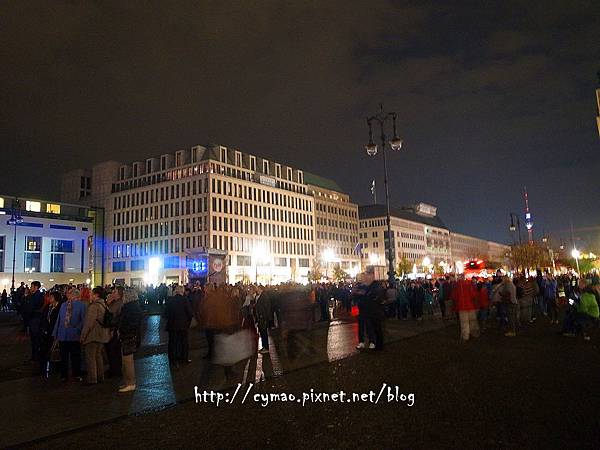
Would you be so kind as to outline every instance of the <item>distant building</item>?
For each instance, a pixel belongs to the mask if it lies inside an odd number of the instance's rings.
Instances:
[[[489,248],[488,241],[474,237],[458,233],[450,232],[452,260],[456,263],[457,261],[464,262],[471,260],[489,260]]]
[[[449,263],[450,253],[449,230],[436,213],[436,208],[421,202],[413,207],[405,208],[390,208],[392,239],[394,248],[396,265],[403,259],[420,267],[425,257],[429,257],[432,264]],[[369,205],[359,207],[359,217],[360,221],[359,238],[361,244],[363,265],[388,265],[388,259],[385,253],[384,238],[387,234],[386,213],[385,205]]]
[[[510,250],[509,246],[450,231],[437,214],[437,208],[428,204],[420,203],[411,207],[397,208],[391,207],[390,213],[396,264],[406,262],[416,267],[418,273],[422,271],[424,262],[428,262],[435,268],[439,267],[447,271],[454,271],[457,265],[472,259],[481,259],[507,265],[507,255]],[[362,251],[362,259],[363,267],[369,264],[387,266],[384,238],[387,234],[386,209],[384,205],[359,206],[359,240]]]
[[[103,284],[102,260],[103,216],[102,210],[62,202],[6,196],[0,196],[0,273],[0,287],[8,291],[11,286],[14,254],[15,282],[17,288],[22,281],[27,284],[37,279],[46,287],[64,283],[78,283]],[[8,223],[13,215],[23,218],[16,226]]]

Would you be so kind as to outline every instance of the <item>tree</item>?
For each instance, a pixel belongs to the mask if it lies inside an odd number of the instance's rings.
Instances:
[[[437,264],[435,265],[434,266],[434,274],[440,276],[441,276],[445,275],[445,271],[444,267],[438,264]]]
[[[398,262],[396,269],[396,275],[400,277],[401,276],[408,273],[412,272],[412,268],[413,266],[405,257],[401,257],[403,258]]]
[[[314,265],[308,273],[308,280],[311,282],[316,282],[320,281],[323,276],[320,264],[318,261],[315,261]]]
[[[487,261],[486,263],[486,267],[490,269],[496,270],[504,267],[506,265],[502,263],[497,261]]]
[[[594,268],[598,268],[597,261],[592,259],[586,258],[580,258],[579,261],[579,270],[581,274],[586,274],[592,272]],[[568,266],[569,266],[575,270],[577,269],[577,261],[573,258],[569,258],[567,262]]]
[[[515,269],[533,269],[545,267],[549,267],[551,263],[548,249],[534,242],[533,244],[525,243],[526,244],[513,245],[511,249],[511,261]]]
[[[334,268],[332,276],[335,281],[338,282],[346,280],[349,276],[347,272],[346,272],[341,268],[340,264],[336,264]]]

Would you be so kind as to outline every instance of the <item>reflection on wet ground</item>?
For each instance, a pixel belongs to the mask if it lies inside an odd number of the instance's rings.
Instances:
[[[101,385],[86,387],[76,382],[63,384],[54,378],[43,382],[34,376],[0,383],[0,416],[12,418],[14,425],[0,435],[0,448],[131,414],[135,414],[165,408],[180,402],[193,399],[195,385],[201,390],[221,390],[235,387],[239,383],[255,383],[318,363],[338,360],[356,353],[357,335],[357,324],[354,318],[347,316],[334,318],[330,323],[324,322],[315,324],[310,330],[272,330],[270,337],[270,353],[255,355],[229,367],[216,365],[203,358],[206,352],[204,336],[200,329],[190,329],[191,357],[192,363],[174,370],[170,369],[164,346],[168,340],[160,316],[147,316],[144,328],[143,348],[135,362],[137,377],[137,391],[127,394],[116,393],[118,380],[108,380]],[[420,322],[388,320],[385,326],[386,341],[391,342],[443,327],[444,323],[438,319]],[[44,427],[35,426],[30,419],[38,413],[40,404],[65,406],[54,411],[52,421],[47,421]],[[158,353],[147,356],[144,349],[155,348]]]

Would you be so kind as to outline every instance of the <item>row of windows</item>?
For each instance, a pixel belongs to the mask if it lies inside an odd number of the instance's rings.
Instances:
[[[419,250],[425,250],[425,246],[420,244],[416,244],[408,242],[402,242],[401,245],[402,248],[416,249]]]
[[[247,203],[234,201],[226,199],[212,197],[212,212],[229,214],[254,218],[270,220],[309,226],[313,226],[312,215],[302,212],[290,211],[286,209],[275,208],[266,206],[252,205]]]
[[[208,193],[208,178],[204,178],[184,183],[173,184],[165,187],[151,189],[130,194],[115,196],[113,199],[113,208],[116,210],[162,201],[177,200],[183,197],[190,196],[194,196],[198,194]]]
[[[24,261],[23,271],[28,273],[41,272],[41,266],[42,237],[36,236],[25,236]],[[69,240],[52,239],[50,245],[50,272],[64,272],[65,268],[65,253],[74,253],[73,241]],[[5,245],[6,241],[5,236],[0,236],[0,271],[4,271],[4,259]]]
[[[406,252],[398,252],[396,255],[396,263],[400,259],[405,259],[416,262],[421,260],[423,258],[423,254],[418,253]],[[380,260],[378,262],[380,265],[387,264],[387,257],[381,256],[376,253],[371,254],[364,252],[366,253],[362,253],[361,258],[367,260],[371,261],[371,256],[374,256]]]
[[[396,233],[396,237],[400,237],[406,239],[408,239],[424,241],[424,236],[411,233],[409,233],[397,231]],[[368,233],[366,232],[361,232],[360,231],[359,236],[360,239],[364,239],[368,238]],[[374,238],[378,237],[378,231],[372,231],[370,236]]]
[[[181,261],[179,255],[164,257],[162,267],[166,269],[173,268],[177,269],[181,267]],[[129,261],[130,271],[144,271],[146,266],[144,258]],[[247,255],[237,255],[236,262],[238,267],[248,267],[252,266],[252,257]],[[112,261],[112,272],[123,272],[127,271],[127,261]],[[277,267],[289,267],[290,260],[286,257],[273,257],[273,265]],[[298,258],[298,267],[306,268],[309,267],[309,258]],[[261,261],[255,261],[254,265],[265,264]]]
[[[162,205],[157,205],[139,209],[130,210],[129,208],[150,203],[161,201],[168,201],[176,198],[180,199],[180,184],[170,186],[171,189],[163,188],[115,197],[112,204],[116,210],[123,209],[129,209],[125,211],[118,212],[113,215],[113,225],[127,224],[157,218],[166,218],[203,211],[207,211],[206,197],[202,197],[184,201],[172,202]],[[308,212],[312,212],[312,202],[305,199],[290,196],[213,179],[212,186],[214,192],[253,201],[297,209]],[[252,218],[252,206],[241,202],[213,197],[213,211],[236,214],[243,214]],[[196,195],[196,185],[200,186],[199,180],[190,184],[190,182],[181,184],[181,193],[183,197],[187,195]],[[288,213],[284,211],[285,221],[289,221]],[[257,215],[257,205],[254,206],[255,218]],[[198,194],[203,194],[202,190],[197,190]],[[306,215],[307,218],[312,216]]]
[[[119,228],[113,229],[113,242],[119,242],[131,240],[145,239],[157,237],[164,237],[181,234],[193,233],[207,231],[207,216],[201,216],[171,221],[159,222],[153,224]]]
[[[112,193],[119,192],[131,189],[184,178],[210,172],[248,181],[256,181],[253,175],[253,171],[241,170],[218,164],[212,162],[179,169],[166,171],[166,163],[163,165],[161,160],[161,167],[162,173],[144,176],[124,181],[126,177],[125,166],[121,167],[119,175],[122,182],[112,184]],[[279,180],[273,180],[274,187],[304,194],[306,194],[306,188],[303,184],[303,177],[301,171],[299,171],[298,184]],[[266,175],[270,172],[264,172]]]
[[[166,171],[166,165],[161,169],[163,173],[156,173],[152,175],[148,175],[126,181],[122,181],[119,183],[114,183],[112,186],[112,191],[113,193],[146,186],[193,176],[209,172],[209,163],[192,166],[182,169]],[[123,180],[126,178],[125,173],[126,166],[120,168],[119,177]],[[214,173],[214,164],[210,164],[210,171]],[[134,164],[134,172],[136,172],[135,168]],[[151,173],[149,169],[147,173]],[[148,160],[147,163],[152,161]]]
[[[212,229],[215,231],[221,231],[272,237],[280,237],[299,240],[313,240],[313,230],[304,228],[267,223],[242,220],[213,216],[212,219]]]
[[[158,205],[136,209],[130,209],[113,214],[113,226],[127,225],[131,223],[135,223],[163,219],[185,215],[200,213],[208,211],[208,203],[206,197],[198,197],[194,199],[172,203]]]
[[[351,256],[358,257],[358,255],[353,248],[349,247],[340,247],[333,245],[320,245],[318,248],[318,253],[321,254],[326,250],[332,250],[335,255],[347,256]]]
[[[350,230],[357,230],[357,224],[346,221],[340,221],[332,219],[328,219],[321,217],[317,216],[316,221],[317,225],[333,227]]]
[[[266,241],[261,241],[260,245],[265,247],[270,254],[284,254],[305,255],[309,256],[314,254],[314,245],[310,243],[285,241],[279,240],[270,240]],[[212,235],[212,247],[216,249],[227,251],[246,252],[251,252],[258,245],[257,240],[250,238],[232,236]]]
[[[354,236],[329,232],[317,231],[317,239],[326,240],[346,242],[355,243],[357,242],[357,238]]]
[[[239,184],[212,178],[211,192],[228,196],[237,197],[241,199],[254,201],[271,204],[271,205],[287,207],[308,212],[312,212],[312,201],[302,198],[285,194]]]
[[[328,205],[317,203],[316,206],[317,211],[326,213],[339,215],[352,218],[357,218],[357,210],[352,210],[345,208],[339,208],[335,206]]]
[[[42,204],[41,202],[27,200],[25,203],[25,210],[33,212],[42,212],[43,209],[47,213],[57,214],[61,214],[61,205],[59,204],[46,203]],[[5,202],[4,198],[0,197],[0,208],[5,208]]]
[[[237,255],[236,262],[238,267],[249,267],[253,265],[263,265],[265,263],[259,259],[257,260],[255,259],[253,264],[253,257],[246,255]],[[273,265],[277,267],[289,267],[289,259],[285,257],[274,257],[273,260]],[[298,267],[309,267],[309,258],[298,258]]]
[[[113,259],[142,256],[161,255],[165,255],[171,253],[178,253],[187,249],[195,249],[208,246],[208,239],[206,235],[200,236],[193,236],[182,238],[164,239],[133,243],[112,245],[112,255]]]
[[[408,239],[417,240],[424,240],[424,236],[420,235],[417,235],[412,233],[398,232],[397,236]]]

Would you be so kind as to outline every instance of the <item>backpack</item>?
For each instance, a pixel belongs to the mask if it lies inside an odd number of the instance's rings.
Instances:
[[[110,309],[105,305],[103,305],[105,310],[104,313],[103,317],[102,322],[99,322],[102,327],[107,328],[111,328],[113,327],[113,323],[114,315]]]

